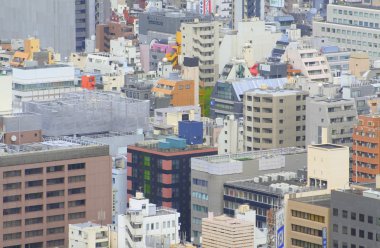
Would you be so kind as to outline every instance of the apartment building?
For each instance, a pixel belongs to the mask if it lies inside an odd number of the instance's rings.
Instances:
[[[380,22],[380,10],[377,3],[368,4],[364,1],[362,2],[346,2],[345,4],[331,3],[327,5],[327,17],[326,21],[313,21],[313,37],[323,37],[328,38],[331,43],[349,51],[367,51],[372,60],[378,59],[380,56],[379,50],[380,46],[379,42],[380,32],[379,28]]]
[[[269,90],[258,89],[245,92],[243,100],[244,132],[244,148],[246,151],[267,149],[296,146],[297,147],[305,147],[305,130],[306,108],[306,98],[308,93],[304,91],[284,90]]]
[[[143,191],[145,196],[152,202],[160,206],[176,208],[181,215],[180,219],[181,229],[186,235],[187,239],[190,239],[190,203],[191,197],[189,193],[191,186],[191,170],[190,159],[193,157],[199,157],[213,155],[217,155],[217,148],[213,148],[200,145],[186,145],[186,140],[174,137],[168,138],[164,141],[149,141],[137,143],[135,146],[128,146],[127,163],[128,197],[134,195],[139,191]]]
[[[245,248],[254,247],[254,238],[255,226],[253,222],[221,215],[216,217],[211,216],[202,220],[202,226],[203,236],[202,247],[207,248]]]
[[[331,144],[318,144],[314,145],[308,145],[308,159],[307,166],[308,164],[307,182],[308,186],[312,187],[323,188],[330,190],[344,187],[349,184],[350,180],[349,153],[349,149],[347,146],[343,146]]]
[[[88,220],[92,220],[98,223],[111,223],[112,209],[111,159],[109,155],[109,147],[79,140],[69,138],[65,139],[46,140],[40,143],[25,144],[20,146],[3,146],[3,152],[0,156],[0,167],[3,203],[0,207],[1,212],[2,230],[0,241],[3,247],[31,247],[35,248],[54,247],[68,247],[68,224],[82,223]]]
[[[232,115],[226,117],[223,121],[223,126],[218,137],[218,154],[234,154],[238,153],[243,152],[244,138],[243,131],[244,133],[243,118],[237,119]]]
[[[284,60],[286,61],[296,69],[300,70],[303,75],[308,78],[312,81],[319,82],[331,82],[332,79],[330,66],[325,56],[323,55],[305,41],[301,41],[295,42],[291,42],[287,47],[283,56]]]
[[[164,97],[162,98],[168,97],[170,100],[170,106],[176,107],[181,106],[195,105],[195,90],[196,84],[195,86],[194,80],[185,80],[179,77],[178,73],[173,73],[167,78],[163,78],[157,81],[157,82],[151,91],[153,96],[159,98]]]
[[[330,211],[331,195],[318,195],[320,196],[315,196],[296,198],[289,199],[287,203],[285,225],[285,246],[290,248],[301,247],[324,247],[328,248],[333,247],[328,243],[331,237],[330,222]]]
[[[364,190],[356,189],[350,189],[346,190],[337,190],[331,192],[330,230],[330,239],[329,243],[330,247],[355,247],[359,248],[364,247],[379,247],[380,241],[379,233],[380,233],[379,205],[380,193],[378,189],[368,189]],[[375,187],[379,188],[379,184]]]
[[[376,114],[371,114],[369,115],[364,115],[359,117],[358,123],[354,126],[352,151],[353,149],[352,160],[353,164],[352,169],[352,178],[354,182],[373,182],[377,174],[380,174],[380,163],[379,159],[380,153],[380,143],[379,139],[380,131],[380,116]]]
[[[109,22],[105,24],[98,24],[96,27],[96,48],[100,52],[110,52],[111,48],[111,46],[110,42],[115,39],[122,38],[133,40],[135,36],[134,35],[133,26],[126,23],[110,22]]]
[[[311,97],[307,99],[306,106],[306,145],[315,144],[328,143],[348,146],[352,147],[352,139],[353,127],[356,123],[357,113],[354,99],[334,99],[322,97]]]
[[[169,247],[172,245],[179,244],[180,242],[179,234],[182,228],[179,221],[180,215],[176,210],[168,207],[159,207],[155,204],[151,203],[149,199],[145,198],[143,193],[137,192],[135,197],[131,197],[129,200],[129,207],[125,213],[117,216],[117,242],[117,247],[122,248],[132,247],[136,248],[155,247]]]
[[[305,168],[307,164],[307,155],[305,149],[292,147],[278,149],[258,151],[246,152],[234,154],[217,155],[198,158],[192,158],[191,163],[191,231],[191,236],[194,240],[195,244],[200,245],[202,233],[201,226],[201,219],[207,217],[209,212],[213,212],[215,216],[220,215],[224,213],[224,204],[223,199],[224,195],[223,186],[227,181],[248,179],[270,173],[277,173],[284,171],[296,172]]]
[[[90,221],[88,222],[73,224],[69,224],[68,228],[70,229],[68,233],[69,237],[69,243],[67,247],[72,248],[89,248],[98,247],[107,248],[111,248],[110,235],[109,228],[107,225],[103,226]]]
[[[207,85],[214,85],[217,80],[219,76],[219,31],[221,27],[221,23],[216,21],[208,22],[201,22],[197,20],[191,23],[182,23],[180,28],[182,35],[182,46],[181,50],[182,54],[180,55],[179,64],[182,65],[184,57],[199,57],[199,81],[204,83]]]

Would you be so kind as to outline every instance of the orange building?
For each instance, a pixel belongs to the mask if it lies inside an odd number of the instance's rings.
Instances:
[[[157,83],[152,89],[152,93],[157,97],[170,97],[170,102],[171,106],[182,106],[195,105],[195,100],[194,93],[195,95],[194,86],[194,80],[183,80],[179,78],[174,79],[170,78],[168,79],[160,79]]]
[[[84,89],[90,90],[94,90],[95,89],[96,79],[95,81],[95,76],[94,76],[84,75],[86,76],[82,76],[82,82],[81,87]]]
[[[352,170],[352,176],[353,182],[374,182],[377,174],[380,174],[380,129],[380,115],[376,114],[371,114],[369,115],[359,116],[359,120],[357,125],[355,126],[353,136],[353,152],[352,159],[353,163]]]

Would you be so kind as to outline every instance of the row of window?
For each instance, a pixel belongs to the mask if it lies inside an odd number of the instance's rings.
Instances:
[[[369,224],[374,224],[374,217],[369,215],[365,219],[365,215],[361,213],[357,214],[356,212],[351,212],[350,216],[351,218],[351,220],[357,220],[357,219],[361,222],[366,222]],[[348,219],[348,211],[346,210],[341,210],[341,217],[345,219]],[[339,209],[335,208],[333,208],[333,216],[339,216]],[[376,225],[380,226],[380,218],[379,216],[376,220]]]
[[[240,203],[233,201],[224,200],[224,208],[231,210],[234,210],[239,208],[241,204],[242,203]],[[269,208],[270,207],[264,208],[250,205],[250,209],[251,209],[257,212],[255,213],[258,215],[266,218],[267,216],[267,211]]]
[[[365,230],[353,228],[350,228],[350,235],[354,237],[358,237],[363,239],[367,238],[369,240],[374,240],[374,233],[368,231],[366,236],[365,234]],[[348,227],[346,226],[342,226],[341,231],[342,234],[348,235]],[[335,233],[339,233],[339,228],[338,224],[333,224],[333,232]],[[379,242],[380,242],[380,233],[377,233],[376,236],[376,241]]]
[[[249,192],[241,190],[229,188],[225,188],[224,191],[224,195],[225,195],[242,199],[252,201],[258,202],[270,205],[276,205],[278,204],[278,200],[277,198],[259,194]]]
[[[15,208],[11,208],[3,209],[3,216],[8,215],[21,214],[22,209],[20,208],[22,207],[17,207]],[[46,204],[46,210],[48,210],[64,208],[64,202],[60,202],[58,203],[54,203]],[[34,205],[32,206],[27,206],[25,207],[25,211],[26,213],[30,212],[41,211],[43,210],[43,205]],[[72,201],[69,201],[68,203],[68,207],[73,207],[84,206],[85,204],[85,200],[76,200]]]
[[[22,185],[22,183],[20,182],[14,182],[16,183],[11,183],[3,184],[3,190],[8,190],[21,189]],[[33,181],[29,181],[25,182],[25,186],[26,188],[33,187],[38,187],[43,186],[43,180],[35,180]],[[46,182],[47,185],[62,184],[64,183],[64,177],[60,178],[47,179]],[[73,176],[68,178],[68,182],[71,183],[80,182],[85,181],[85,175],[81,175],[77,176]]]
[[[22,220],[13,220],[11,221],[4,221],[3,224],[3,228],[5,229],[7,228],[18,227],[22,225]],[[60,215],[56,215],[48,216],[47,215],[46,220],[48,223],[52,222],[63,221],[65,220],[65,216],[66,215],[62,214]],[[30,225],[43,223],[44,217],[37,217],[35,218],[31,218],[25,219],[25,225]],[[68,219],[70,220],[79,219],[85,218],[85,212],[77,212],[73,213],[69,213],[68,215]]]
[[[176,227],[176,221],[174,220],[170,221],[163,221],[162,223],[162,227],[163,229],[168,228],[172,228]],[[160,223],[158,222],[154,223],[147,223],[146,226],[146,231],[152,230],[156,230],[160,229]]]
[[[66,170],[64,165],[57,165],[55,166],[50,166],[45,168],[46,173],[58,172]],[[3,178],[16,177],[21,176],[22,174],[22,170],[12,170],[14,171],[9,171],[3,172]],[[43,174],[43,168],[41,167],[38,168],[34,168],[26,169],[24,171],[25,175]],[[78,163],[74,164],[69,164],[68,166],[68,170],[74,170],[81,169],[85,169],[85,163]]]
[[[325,217],[323,216],[312,214],[300,211],[294,210],[292,210],[291,213],[293,217],[300,218],[316,222],[325,223]]]
[[[43,236],[44,234],[44,233],[43,229],[35,230],[33,230],[24,232],[25,238],[30,238],[32,237]],[[3,240],[7,241],[10,240],[21,239],[22,233],[20,232],[16,232],[18,233],[14,233],[4,234],[3,236]],[[64,233],[64,227],[56,227],[54,228],[50,228],[46,229],[46,235],[48,235]]]
[[[208,187],[208,181],[201,179],[195,178],[194,177],[192,181],[193,185],[196,185],[204,187]]]

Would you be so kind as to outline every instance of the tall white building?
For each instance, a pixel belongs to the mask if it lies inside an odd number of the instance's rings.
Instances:
[[[118,215],[121,214],[125,213],[125,212],[127,208],[127,174],[126,161],[125,157],[121,156],[115,158],[114,165],[112,169],[112,187],[113,201],[112,205],[113,223],[115,223]]]
[[[4,114],[11,113],[12,111],[12,76],[10,75],[10,71],[7,71],[3,70],[5,71],[0,71],[0,114]]]
[[[223,123],[223,127],[219,135],[218,140],[218,154],[234,154],[238,153],[243,152],[244,144],[244,137],[243,133],[244,129],[244,125],[243,118],[235,119],[234,115],[229,115],[224,119]]]
[[[87,223],[71,224],[69,225],[69,229],[68,233],[69,237],[69,248],[92,248],[96,247],[103,248],[111,248],[109,226],[104,226],[90,222],[85,222]]]
[[[124,248],[131,247],[138,248],[155,247],[160,244],[164,245],[156,247],[168,247],[173,244],[177,244],[180,242],[179,235],[180,229],[179,218],[180,214],[174,209],[163,207],[158,207],[154,204],[150,203],[148,199],[144,198],[143,193],[137,193],[135,197],[129,199],[129,209],[125,212],[127,214],[119,215],[117,219],[118,248]]]
[[[132,40],[128,40],[123,37],[119,37],[118,39],[114,39],[110,41],[110,52],[112,56],[116,57],[120,57],[124,59],[128,66],[128,67],[132,67],[136,69],[141,68],[140,53],[138,47],[134,45]]]

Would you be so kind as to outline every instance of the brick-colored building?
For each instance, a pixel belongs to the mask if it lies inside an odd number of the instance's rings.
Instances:
[[[110,22],[106,24],[98,24],[96,27],[96,49],[98,49],[100,53],[101,52],[110,52],[110,40],[120,38],[118,37],[123,37],[127,39],[134,39],[134,37],[133,26],[131,25],[120,23],[114,22]]]
[[[166,141],[148,141],[139,143],[134,146],[128,146],[127,160],[128,198],[132,197],[139,191],[143,191],[145,196],[153,203],[161,206],[175,208],[180,214],[181,231],[185,232],[187,238],[190,238],[190,224],[191,212],[190,207],[191,195],[190,191],[191,187],[191,158],[213,155],[217,155],[217,148],[206,147],[201,145],[196,145],[190,146],[186,145],[186,140],[177,138],[167,138]]]
[[[109,154],[109,147],[105,145],[87,144],[74,139],[67,140],[52,140],[39,143],[25,144],[21,146],[5,146],[0,154],[0,171],[2,204],[0,204],[0,223],[2,228],[0,239],[1,247],[26,247],[31,248],[60,247],[68,247],[68,224],[82,223],[89,220],[99,222],[98,216],[102,216],[103,223],[112,223],[112,166]]]
[[[353,151],[352,158],[353,163],[352,170],[352,180],[355,182],[375,182],[376,174],[380,174],[380,132],[380,115],[376,114],[367,115],[359,116],[358,124],[355,126],[353,136],[353,143],[352,147]]]

